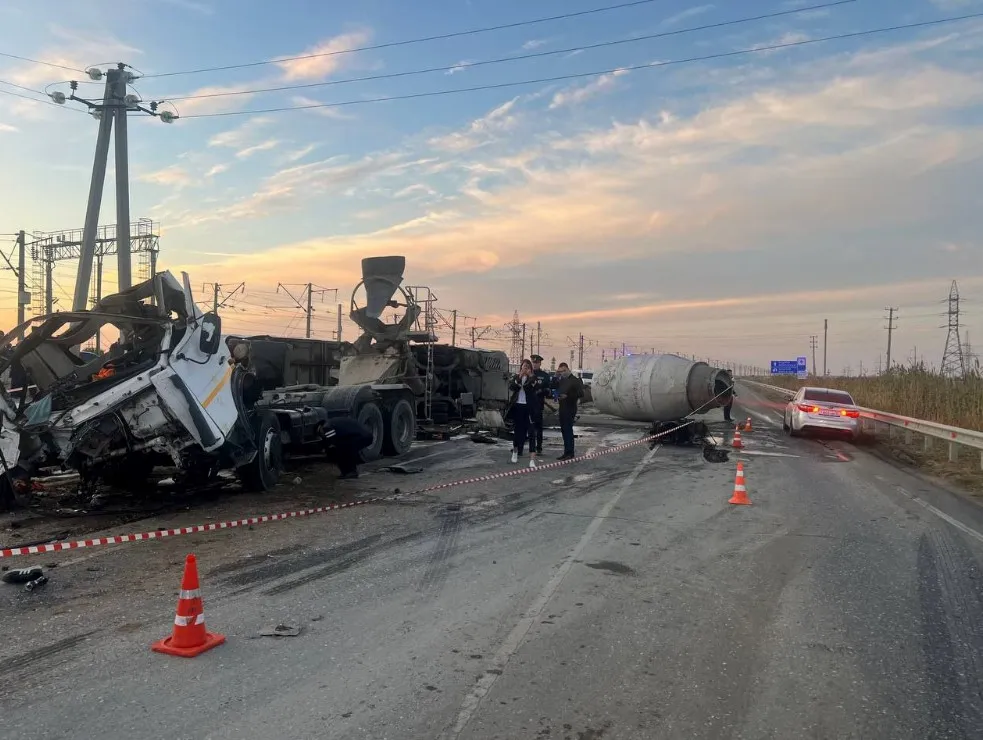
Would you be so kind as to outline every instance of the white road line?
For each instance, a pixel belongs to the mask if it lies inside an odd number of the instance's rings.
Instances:
[[[597,513],[588,526],[584,534],[574,549],[563,562],[493,656],[491,669],[487,670],[464,700],[453,729],[441,736],[447,740],[458,738],[499,676],[522,643],[527,633],[551,599],[574,563],[591,540],[621,498],[662,445],[658,445],[645,455],[619,487],[613,496]]]
[[[983,534],[950,516],[927,502],[916,496],[900,486],[895,486],[898,491],[959,530],[979,541],[983,544]]]
[[[771,416],[754,411],[750,409],[746,409],[746,412],[776,428],[781,427],[781,422],[775,420]]]
[[[757,451],[742,449],[736,452],[738,455],[763,456],[789,458],[798,458],[802,456],[798,455],[785,453]]]

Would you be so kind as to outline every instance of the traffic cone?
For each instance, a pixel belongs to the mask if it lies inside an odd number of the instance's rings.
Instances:
[[[753,431],[752,426],[752,421],[751,417],[747,417],[745,424],[744,431],[747,432],[751,432]]]
[[[735,430],[732,443],[732,447],[736,449],[742,449],[743,446],[740,429],[738,426]]]
[[[195,555],[187,555],[172,635],[152,644],[152,651],[183,657],[194,657],[225,642],[225,635],[208,633],[206,629]]]
[[[752,501],[748,500],[744,477],[743,462],[738,462],[733,494],[728,503],[738,505],[750,505]]]

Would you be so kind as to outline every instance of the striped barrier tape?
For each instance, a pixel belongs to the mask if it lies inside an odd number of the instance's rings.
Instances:
[[[690,420],[676,428],[608,448],[565,460],[538,465],[534,468],[521,468],[434,485],[413,491],[290,512],[264,515],[236,520],[196,525],[171,529],[163,529],[142,533],[119,535],[22,547],[0,549],[0,559],[18,556],[42,554],[93,547],[103,545],[120,544],[230,529],[314,515],[363,505],[386,502],[454,487],[519,476],[554,469],[578,462],[616,453],[643,444],[650,443],[678,429],[692,424],[694,420]]]

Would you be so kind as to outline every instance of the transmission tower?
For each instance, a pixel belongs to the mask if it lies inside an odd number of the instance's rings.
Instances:
[[[966,371],[965,360],[959,332],[959,304],[960,300],[957,283],[953,279],[948,300],[948,322],[947,327],[942,327],[948,329],[947,338],[941,364],[941,375],[951,377],[963,377]]]
[[[519,318],[519,314],[517,310],[514,313],[512,321],[504,326],[509,333],[511,343],[509,355],[510,364],[517,368],[521,362],[524,342],[523,333],[523,325]]]

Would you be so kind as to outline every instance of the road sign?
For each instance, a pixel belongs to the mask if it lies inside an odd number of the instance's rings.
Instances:
[[[797,357],[797,377],[800,379],[805,379],[808,377],[807,358],[803,356]]]
[[[799,371],[799,368],[797,360],[773,360],[771,363],[771,375],[797,375]]]

